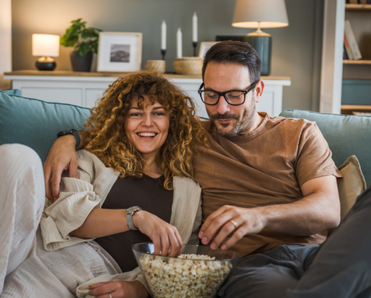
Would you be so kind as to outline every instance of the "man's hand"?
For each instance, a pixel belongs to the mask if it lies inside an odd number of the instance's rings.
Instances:
[[[300,187],[304,197],[294,202],[286,204],[276,204],[252,208],[241,208],[227,205],[220,208],[208,217],[200,230],[199,235],[203,244],[208,244],[211,242],[210,248],[217,249],[222,243],[221,249],[228,249],[245,236],[249,234],[256,234],[265,228],[278,233],[297,236],[309,236],[337,226],[340,221],[340,203],[337,186],[336,178],[333,176],[325,176],[309,180]],[[232,236],[226,241],[225,241],[228,236]]]
[[[260,212],[258,208],[253,208],[249,209],[226,205],[214,212],[208,217],[200,229],[199,237],[204,245],[208,244],[212,238],[213,240],[210,246],[213,249],[218,248],[228,236],[232,236],[220,247],[223,249],[228,249],[240,240],[244,236],[247,234],[257,234],[266,226],[266,218]]]
[[[65,170],[69,170],[69,176],[76,178],[77,176],[77,157],[75,149],[76,139],[71,135],[67,135],[56,139],[49,151],[48,155],[44,164],[44,176],[46,197],[52,202],[53,202],[59,197],[60,183],[63,171]]]

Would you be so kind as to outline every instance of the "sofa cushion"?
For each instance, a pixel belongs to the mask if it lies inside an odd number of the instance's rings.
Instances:
[[[343,179],[338,179],[338,184],[339,194],[341,206],[341,218],[342,220],[345,216],[353,206],[356,201],[357,197],[366,190],[366,184],[358,159],[353,155],[348,158],[339,168],[339,170],[343,176]]]
[[[13,89],[11,90],[6,90],[1,92],[3,92],[10,95],[16,95],[21,96],[21,90],[17,89]]]
[[[371,183],[371,116],[342,115],[338,114],[330,114],[298,110],[285,110],[279,115],[281,116],[291,118],[301,118],[316,122],[318,126],[328,143],[333,155],[333,159],[337,167],[341,166],[344,161],[351,155],[356,155],[362,167],[363,172],[367,185]]]
[[[68,104],[46,102],[40,100],[19,96],[16,91],[8,92],[0,91],[0,145],[6,143],[18,143],[26,145],[34,149],[44,161],[51,146],[55,140],[56,136],[59,131],[73,128],[81,130],[87,118],[90,114],[90,109]]]

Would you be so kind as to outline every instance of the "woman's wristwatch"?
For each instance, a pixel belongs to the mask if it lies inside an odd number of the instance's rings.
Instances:
[[[134,206],[126,209],[126,214],[128,226],[131,230],[137,230],[133,222],[132,216],[137,212],[141,210],[142,210],[142,208],[138,206]]]

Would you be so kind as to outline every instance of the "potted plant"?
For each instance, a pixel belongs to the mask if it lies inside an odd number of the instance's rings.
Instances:
[[[90,71],[91,64],[93,56],[93,53],[97,53],[98,49],[99,32],[103,31],[94,27],[86,28],[86,22],[79,18],[79,19],[71,21],[71,26],[67,28],[65,33],[60,39],[60,45],[67,47],[74,47],[74,51],[70,55],[73,71]]]

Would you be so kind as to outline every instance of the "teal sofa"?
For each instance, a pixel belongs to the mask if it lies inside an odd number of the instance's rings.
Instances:
[[[44,162],[51,146],[55,140],[58,132],[64,130],[74,128],[81,131],[87,118],[90,114],[90,109],[67,104],[46,102],[41,100],[22,97],[19,90],[12,90],[10,91],[0,91],[0,145],[6,143],[18,143],[26,145],[34,149],[39,155]]]
[[[349,156],[355,155],[359,161],[367,186],[371,183],[371,116],[361,116],[319,113],[310,111],[294,110],[285,110],[279,115],[288,118],[300,118],[315,121],[329,145],[333,155],[333,159],[338,168],[340,167]]]
[[[80,130],[90,113],[89,109],[67,104],[45,102],[40,100],[22,97],[19,91],[15,90],[5,92],[0,90],[0,145],[6,143],[20,143],[31,147],[38,153],[44,162],[50,147],[56,138],[57,132],[63,130],[74,128]],[[332,151],[334,160],[338,168],[350,155],[355,155],[359,160],[367,185],[371,183],[371,117],[367,116],[355,116],[332,114],[326,114],[314,112],[297,110],[285,110],[280,115],[285,117],[296,118],[302,118],[315,121],[322,132]]]

